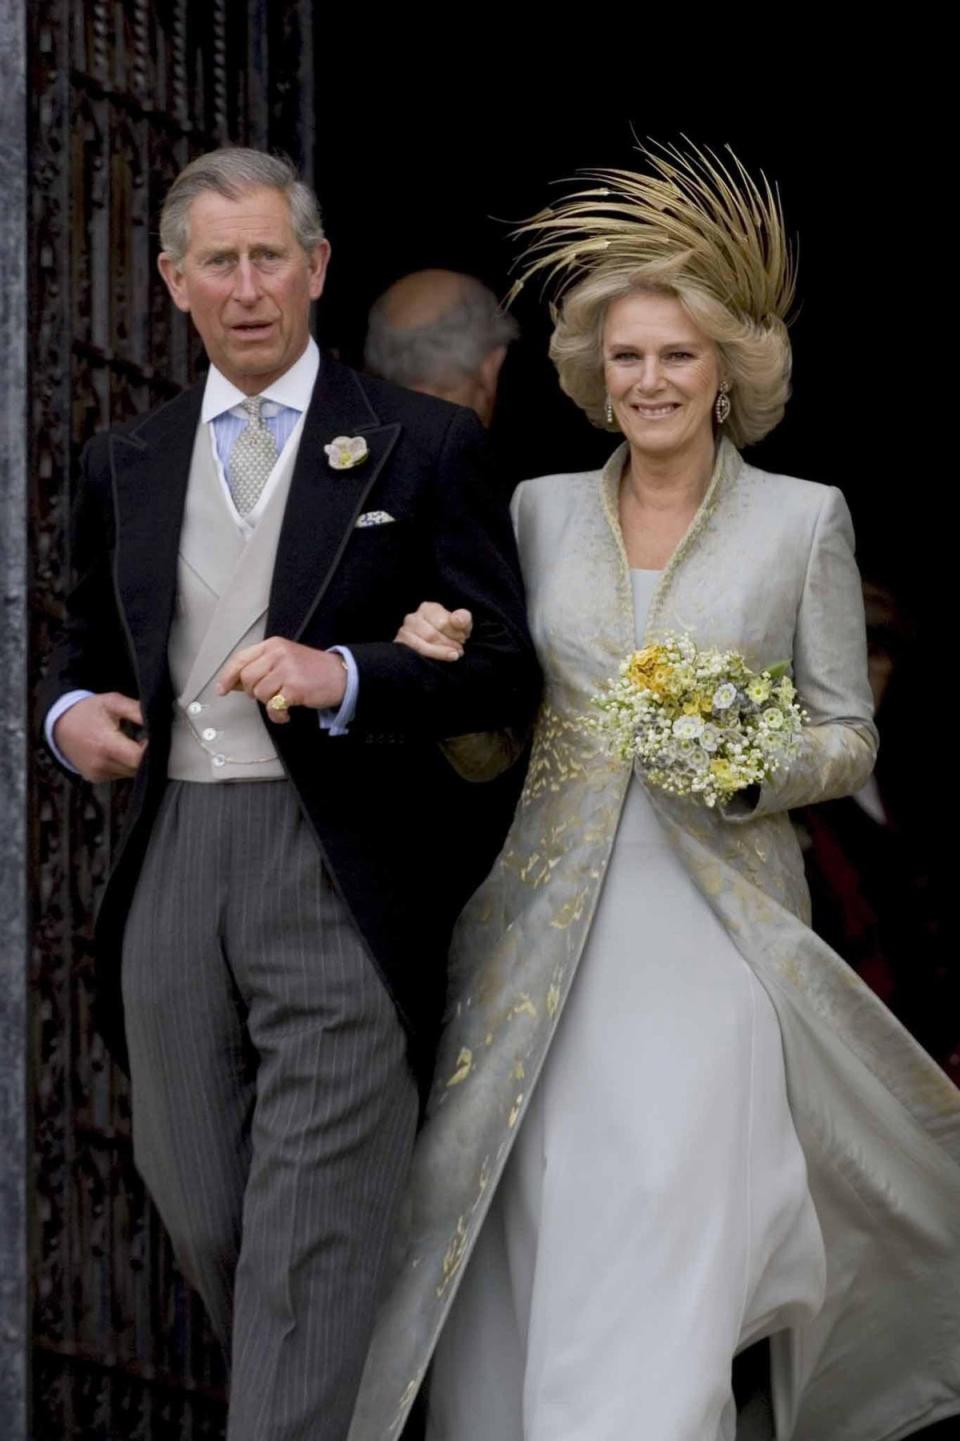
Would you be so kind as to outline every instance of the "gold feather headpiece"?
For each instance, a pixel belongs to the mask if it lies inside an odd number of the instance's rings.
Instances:
[[[512,233],[532,241],[515,267],[521,271],[507,298],[508,305],[532,278],[540,275],[558,302],[570,285],[599,270],[627,271],[654,266],[680,270],[688,280],[719,300],[727,309],[760,325],[788,321],[795,293],[795,262],[786,233],[779,195],[762,173],[757,183],[728,146],[728,161],[687,142],[687,152],[674,146],[638,147],[649,163],[650,174],[617,169],[580,172],[597,187],[575,191],[523,223]]]

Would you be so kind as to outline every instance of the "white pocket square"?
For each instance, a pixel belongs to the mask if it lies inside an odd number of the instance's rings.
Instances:
[[[395,518],[388,512],[381,510],[362,513],[355,523],[355,528],[363,528],[391,523],[393,523]]]

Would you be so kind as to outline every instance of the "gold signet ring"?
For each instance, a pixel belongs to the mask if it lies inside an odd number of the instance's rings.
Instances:
[[[281,691],[275,694],[268,702],[268,708],[277,712],[288,710],[289,704],[286,698]]]

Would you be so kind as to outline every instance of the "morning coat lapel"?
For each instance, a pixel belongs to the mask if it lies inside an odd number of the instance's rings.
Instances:
[[[346,546],[366,498],[390,454],[400,432],[400,424],[381,425],[355,372],[324,356],[305,422],[276,554],[266,633],[297,639],[320,602]],[[362,435],[368,444],[368,457],[357,467],[342,471],[333,470],[323,447],[340,435]]]
[[[110,450],[116,520],[116,580],[120,604],[135,652],[142,699],[149,704],[167,677],[167,642],[176,597],[178,548],[193,449],[204,389],[202,382],[181,394],[132,430],[110,434]]]

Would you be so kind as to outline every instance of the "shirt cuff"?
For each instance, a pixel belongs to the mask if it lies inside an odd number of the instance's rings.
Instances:
[[[319,726],[333,736],[346,735],[354,718],[359,690],[359,678],[357,665],[349,648],[338,646],[329,647],[330,652],[340,655],[345,663],[347,674],[346,687],[339,709],[335,711],[332,707],[318,711]]]
[[[74,774],[79,774],[75,767],[68,761],[56,745],[53,738],[53,732],[57,722],[63,714],[80,701],[91,697],[94,693],[84,689],[75,689],[64,694],[49,708],[44,723],[44,735],[48,747],[59,764]]]

